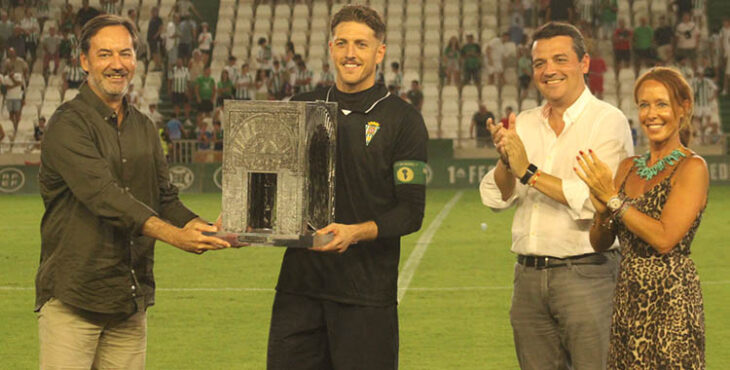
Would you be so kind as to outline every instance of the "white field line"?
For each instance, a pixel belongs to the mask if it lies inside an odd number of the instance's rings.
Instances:
[[[264,292],[271,293],[275,292],[274,288],[233,288],[222,287],[218,288],[157,288],[156,291],[161,292],[245,292]],[[514,287],[509,285],[507,286],[475,286],[453,287],[408,287],[408,290],[421,292],[458,291],[474,291],[497,290],[508,290]],[[26,287],[0,286],[0,291],[33,291],[35,287]],[[701,285],[730,285],[730,280],[722,281],[701,281]],[[402,287],[398,290],[404,290]]]
[[[398,284],[398,302],[400,303],[403,299],[405,294],[408,289],[414,274],[424,255],[429,246],[434,235],[439,228],[444,220],[463,194],[463,191],[458,191],[452,198],[442,209],[433,221],[429,225],[423,234],[419,238],[414,249],[412,251],[399,275]]]

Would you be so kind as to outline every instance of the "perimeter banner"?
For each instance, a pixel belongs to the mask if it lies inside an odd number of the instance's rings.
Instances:
[[[481,179],[496,163],[496,159],[433,159],[425,166],[427,187],[436,188],[470,188],[477,189]],[[170,179],[179,188],[181,193],[210,193],[221,192],[222,174],[222,167],[220,163],[193,163],[189,164],[170,164]],[[0,166],[0,196],[4,194],[39,194],[39,188],[37,179],[39,166]],[[708,156],[704,159],[707,161],[712,185],[730,185],[730,156]]]

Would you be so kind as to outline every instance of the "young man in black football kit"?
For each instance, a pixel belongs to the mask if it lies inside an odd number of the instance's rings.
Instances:
[[[390,94],[385,86],[375,83],[375,69],[385,56],[385,27],[378,13],[366,6],[344,6],[331,20],[330,54],[337,71],[336,86],[295,96],[292,100],[308,101],[321,100],[338,103],[335,221],[317,232],[333,234],[333,240],[324,246],[308,249],[289,248],[284,255],[272,312],[267,363],[269,369],[396,369],[398,365],[397,281],[401,236],[417,231],[421,226],[425,204],[426,160],[427,132],[421,115],[413,106]]]

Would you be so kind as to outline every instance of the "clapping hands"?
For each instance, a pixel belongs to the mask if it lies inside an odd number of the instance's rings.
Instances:
[[[611,169],[603,162],[599,159],[593,151],[589,149],[588,153],[580,151],[578,156],[576,156],[580,169],[573,167],[579,178],[589,186],[591,194],[591,200],[598,213],[605,213],[607,210],[606,203],[609,199],[617,194],[614,183]]]

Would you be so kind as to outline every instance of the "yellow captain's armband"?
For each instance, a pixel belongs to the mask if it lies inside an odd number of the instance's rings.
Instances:
[[[393,168],[394,172],[395,184],[411,184],[426,185],[426,163],[422,161],[408,160],[395,162]]]

